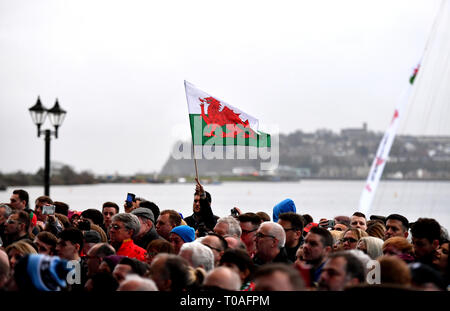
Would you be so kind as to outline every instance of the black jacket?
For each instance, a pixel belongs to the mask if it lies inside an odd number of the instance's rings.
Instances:
[[[139,246],[145,249],[147,249],[148,244],[152,241],[156,239],[160,239],[161,238],[158,234],[155,229],[155,228],[154,224],[152,227],[145,235],[138,239],[134,239],[134,243]]]
[[[289,259],[287,255],[286,249],[283,247],[275,258],[270,262],[265,262],[257,256],[259,255],[257,254],[255,255],[253,259],[253,261],[255,264],[256,265],[262,265],[268,263],[281,263],[290,264],[294,263],[290,260]]]

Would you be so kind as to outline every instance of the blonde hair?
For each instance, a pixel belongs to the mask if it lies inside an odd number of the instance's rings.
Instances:
[[[384,239],[384,235],[386,230],[386,228],[383,223],[382,223],[378,221],[372,221],[372,223],[371,224],[369,220],[366,231],[368,234],[370,236],[382,239]]]
[[[333,238],[333,244],[334,244],[338,241],[343,237],[344,233],[343,231],[335,230],[331,230],[329,231]]]
[[[22,240],[20,240],[6,247],[5,252],[8,254],[11,250],[15,250],[23,255],[30,254],[37,254],[37,251],[28,243]]]
[[[365,243],[367,250],[367,255],[372,259],[376,259],[379,257],[383,255],[382,250],[383,240],[379,238],[371,236],[367,237],[363,237],[359,240]]]
[[[348,228],[345,232],[344,230],[343,237],[344,237],[346,233],[350,231],[354,233],[356,236],[358,241],[363,237],[368,237],[369,235],[364,231],[358,228]]]

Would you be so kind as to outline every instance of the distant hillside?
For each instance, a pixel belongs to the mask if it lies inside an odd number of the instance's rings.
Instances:
[[[361,128],[351,129],[344,129],[339,133],[335,133],[329,130],[319,130],[313,133],[306,133],[299,131],[289,134],[282,134],[279,138],[280,153],[279,158],[279,169],[271,173],[278,175],[294,174],[304,178],[354,178],[365,179],[383,134],[368,131],[366,125]],[[441,179],[450,180],[450,137],[397,136],[390,153],[390,159],[385,168],[383,176],[388,178],[429,179]],[[203,176],[260,174],[260,160],[207,160],[203,159],[197,161],[199,171]],[[169,156],[159,175],[166,176],[191,176],[195,173],[193,160],[182,159],[178,161]]]

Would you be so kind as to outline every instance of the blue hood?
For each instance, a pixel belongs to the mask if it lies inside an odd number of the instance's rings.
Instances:
[[[278,220],[278,215],[282,213],[291,212],[297,213],[296,212],[296,207],[294,203],[291,199],[285,199],[276,205],[273,209],[273,222],[277,222]]]

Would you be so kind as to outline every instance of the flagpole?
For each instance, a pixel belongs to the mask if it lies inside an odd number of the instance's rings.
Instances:
[[[192,146],[193,156],[195,168],[196,178],[196,179],[200,184],[198,173],[197,161],[195,160],[197,160],[195,156],[194,143],[193,138],[192,140]]]
[[[192,151],[194,162],[196,178],[199,184],[199,178],[198,171],[197,160],[195,156],[194,141],[193,134],[191,135],[192,147]],[[186,92],[186,99],[189,106],[189,100],[187,94],[187,84],[186,86],[187,81],[185,80],[184,79],[184,84]]]

